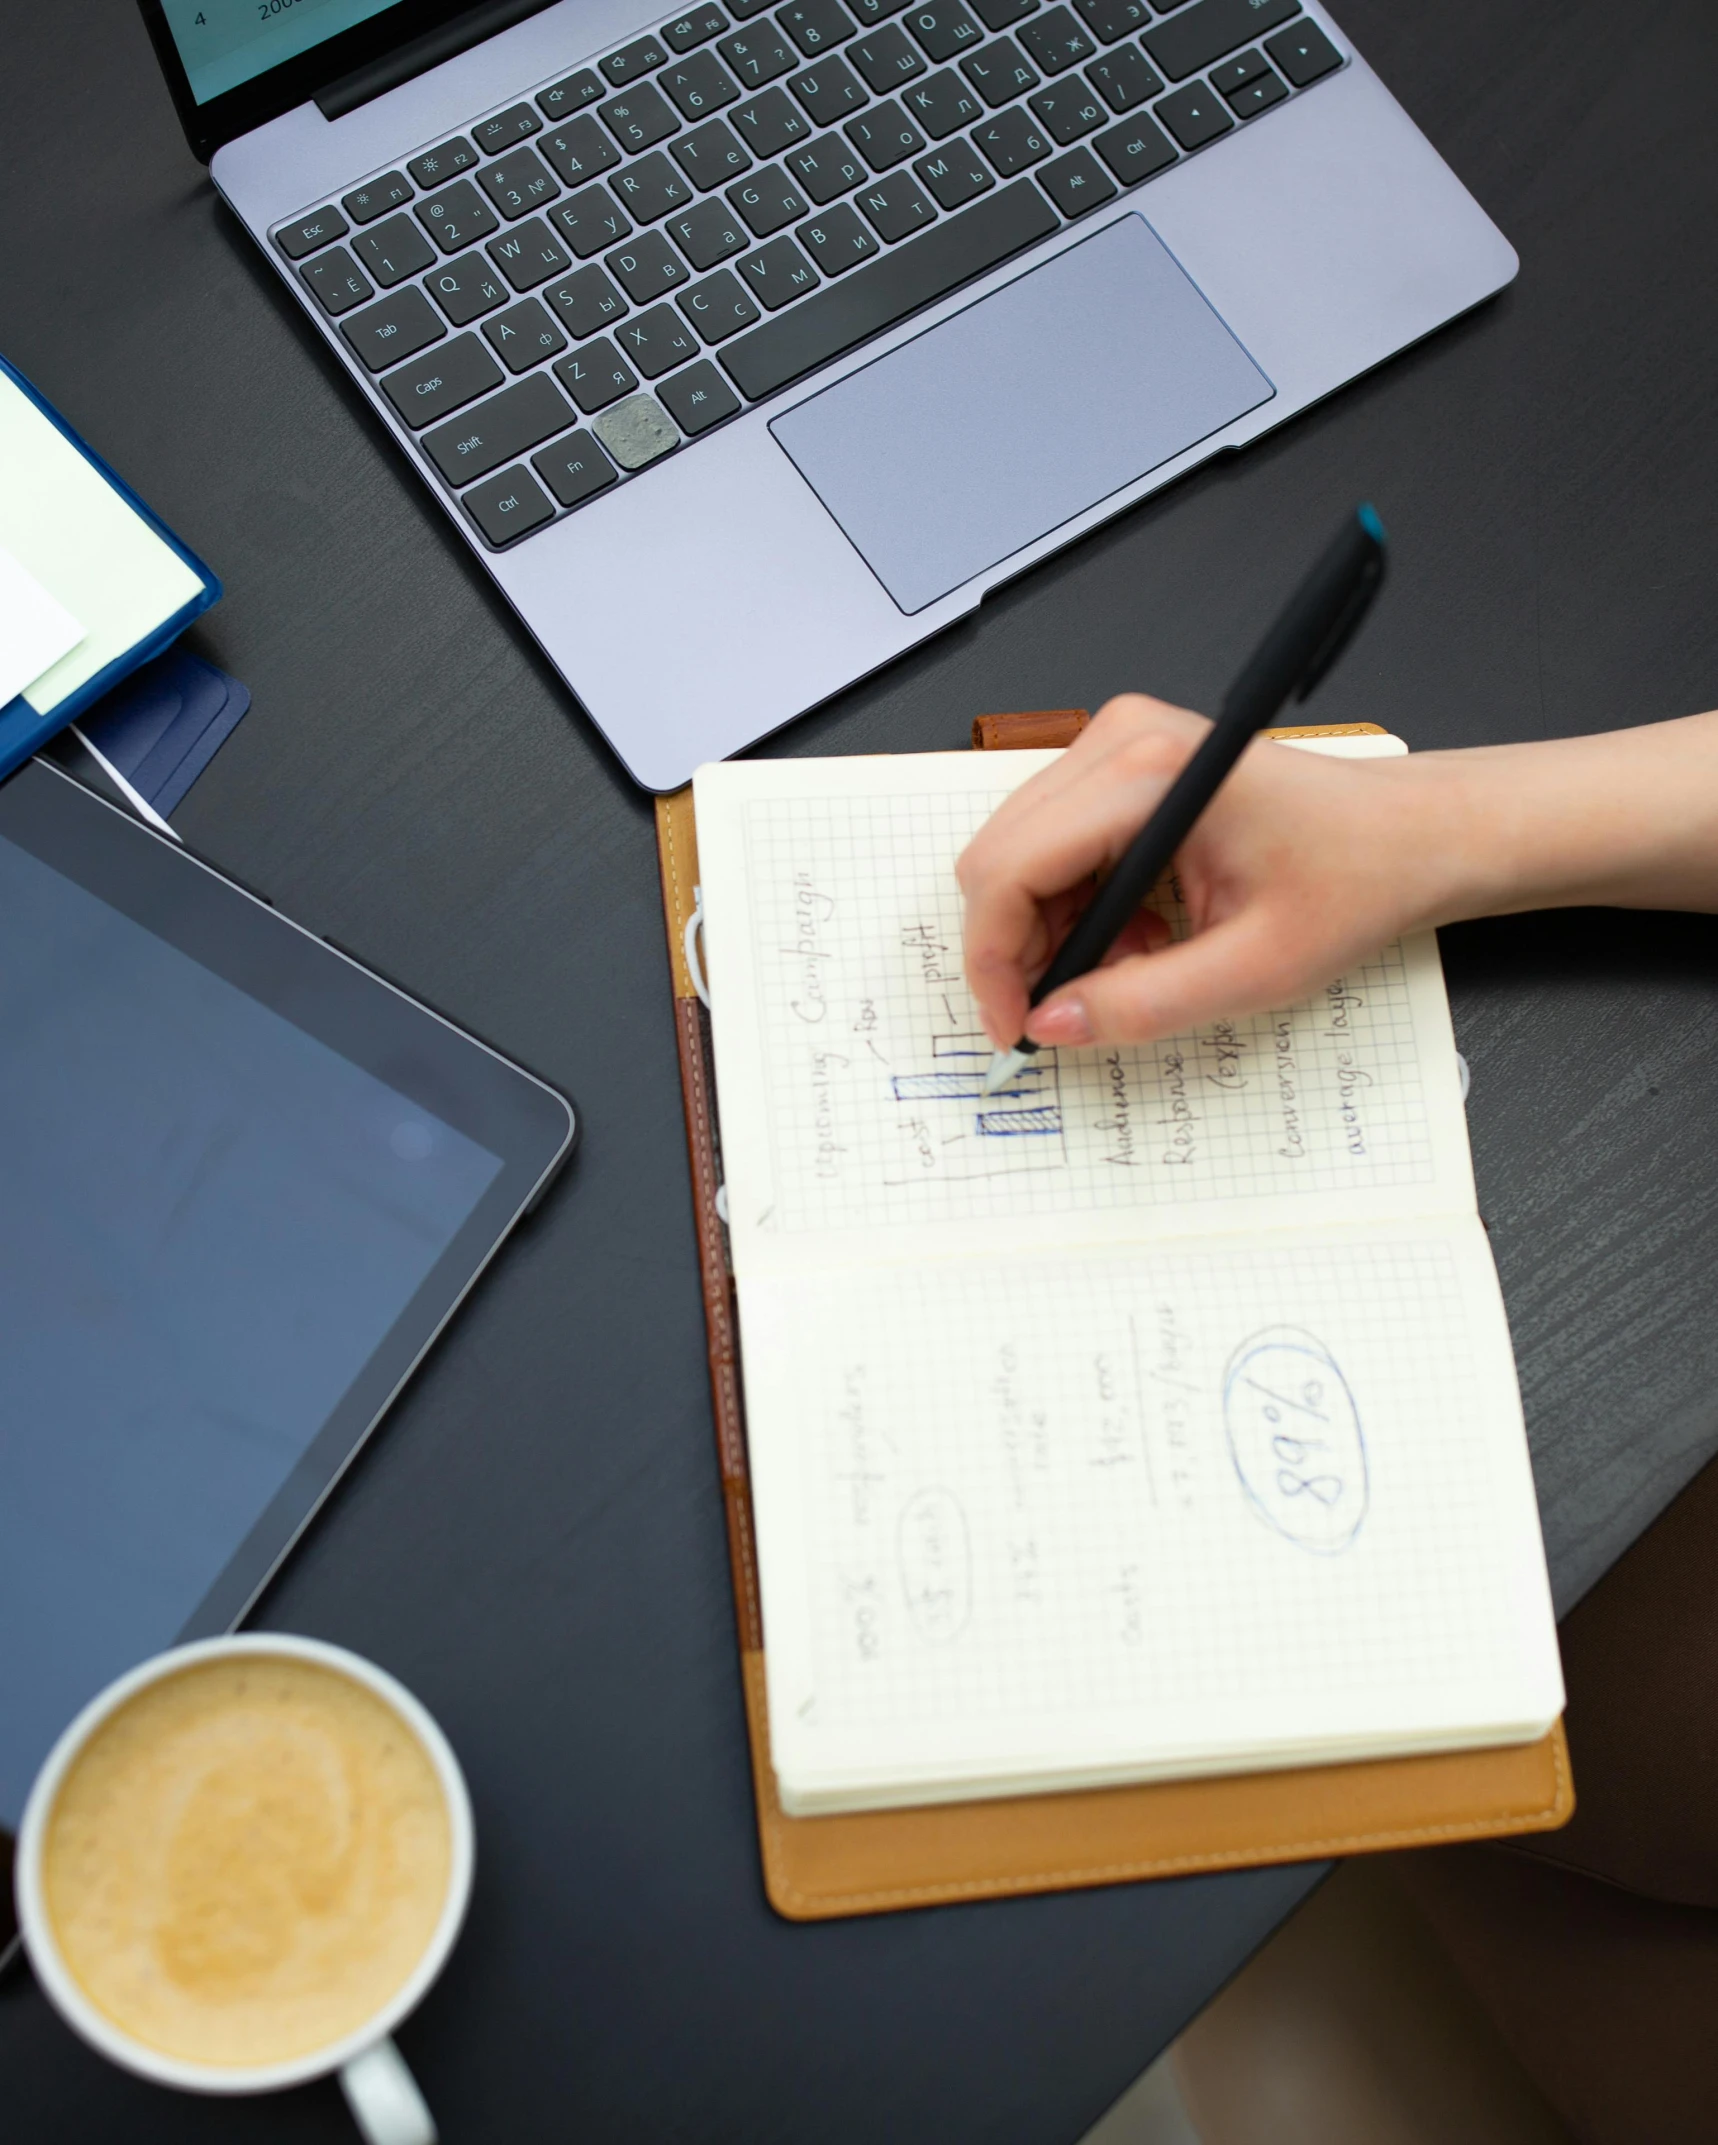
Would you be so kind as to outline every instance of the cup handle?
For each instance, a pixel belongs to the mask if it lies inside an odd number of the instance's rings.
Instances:
[[[368,2145],[439,2145],[434,2120],[411,2073],[392,2040],[384,2038],[342,2067],[338,2078],[350,2109]]]

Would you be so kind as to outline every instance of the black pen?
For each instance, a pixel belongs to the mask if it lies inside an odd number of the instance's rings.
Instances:
[[[1292,598],[1230,690],[1210,731],[1095,895],[1032,990],[1029,1003],[1034,1009],[1061,986],[1095,969],[1156,884],[1252,738],[1271,721],[1291,695],[1304,701],[1337,660],[1378,592],[1385,566],[1385,532],[1373,507],[1361,504]],[[983,1085],[987,1096],[1008,1085],[1040,1046],[1023,1037],[1012,1050],[995,1054]]]

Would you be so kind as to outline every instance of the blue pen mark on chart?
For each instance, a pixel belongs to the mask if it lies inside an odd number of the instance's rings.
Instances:
[[[920,1180],[926,1175],[968,1181],[1067,1166],[1065,1127],[1056,1055],[1045,1051],[1019,1070],[1007,1086],[986,1097],[983,1084],[995,1051],[987,1035],[964,1024],[962,1011],[941,992],[931,1014],[928,1063],[889,1074],[888,1095],[898,1109],[897,1125],[912,1160],[903,1174],[885,1177],[889,1185]]]
[[[980,1134],[987,1137],[1060,1136],[1062,1129],[1061,1109],[1055,1105],[1021,1109],[979,1112],[975,1123]]]
[[[1252,1508],[1269,1527],[1301,1549],[1320,1555],[1338,1554],[1353,1544],[1369,1506],[1369,1473],[1359,1411],[1342,1372],[1325,1345],[1305,1329],[1277,1325],[1254,1335],[1233,1352],[1223,1378],[1224,1427],[1233,1464]]]

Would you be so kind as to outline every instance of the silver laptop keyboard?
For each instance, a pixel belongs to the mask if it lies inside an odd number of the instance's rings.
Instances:
[[[273,232],[273,239],[492,548],[512,544],[1338,69],[1343,56],[1291,0],[860,0],[727,0],[701,6]]]

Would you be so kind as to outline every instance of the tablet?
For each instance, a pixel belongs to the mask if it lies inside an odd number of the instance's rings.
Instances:
[[[157,1649],[237,1623],[475,1280],[572,1151],[577,1122],[565,1098],[168,840],[36,760],[0,788],[0,1827],[14,1831],[33,1775],[63,1725],[107,1681]]]

